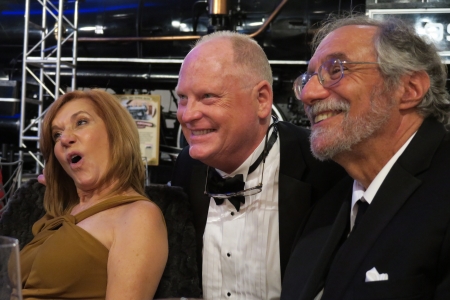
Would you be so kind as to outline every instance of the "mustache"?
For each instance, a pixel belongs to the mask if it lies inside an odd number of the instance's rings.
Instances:
[[[305,106],[305,110],[306,114],[311,121],[314,117],[322,112],[327,111],[337,111],[348,112],[350,109],[350,104],[346,101],[340,99],[332,98],[330,99],[318,101],[313,104],[309,106]]]

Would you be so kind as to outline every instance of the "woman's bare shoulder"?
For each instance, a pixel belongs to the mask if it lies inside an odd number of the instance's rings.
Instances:
[[[153,202],[148,199],[143,197],[142,200],[140,200],[121,206],[120,209],[118,224],[123,227],[136,226],[141,226],[145,224],[149,225],[153,225],[165,224],[163,215],[161,209]]]

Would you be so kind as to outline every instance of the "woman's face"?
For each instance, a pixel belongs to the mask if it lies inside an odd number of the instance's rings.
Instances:
[[[97,113],[92,101],[86,98],[72,100],[62,106],[53,120],[52,125],[52,136],[55,143],[54,152],[57,159],[69,176],[73,179],[78,190],[85,191],[89,191],[99,188],[98,183],[103,177],[108,169],[110,154],[110,148],[108,136],[105,123]]]

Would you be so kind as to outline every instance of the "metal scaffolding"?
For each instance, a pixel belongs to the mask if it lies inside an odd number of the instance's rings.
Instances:
[[[35,174],[31,175],[37,175],[42,172],[43,165],[39,151],[33,152],[28,150],[26,144],[35,143],[37,145],[29,148],[39,149],[39,142],[41,127],[41,120],[45,113],[44,108],[44,97],[50,97],[55,100],[64,92],[60,86],[60,79],[61,69],[67,69],[72,73],[71,89],[76,90],[76,79],[78,28],[78,0],[61,0],[57,1],[45,0],[26,0],[25,9],[24,35],[22,69],[21,106],[19,140],[19,160],[23,161],[25,152],[33,157],[36,163]],[[37,1],[42,8],[41,25],[32,22],[30,18],[30,1],[35,6]],[[36,98],[28,98],[27,88],[30,82],[38,83],[38,92]],[[62,57],[62,46],[68,41],[72,43],[72,57]],[[38,29],[40,33],[40,40],[30,46],[30,29]],[[19,176],[18,184],[20,185],[22,180],[22,172]],[[31,56],[37,51],[41,52],[39,56]],[[67,17],[73,13],[72,18]],[[34,115],[30,117],[25,114]]]

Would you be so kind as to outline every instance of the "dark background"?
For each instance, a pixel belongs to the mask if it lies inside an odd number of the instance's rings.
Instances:
[[[208,11],[209,3],[205,0],[79,0],[78,58],[176,59],[181,60],[187,54],[195,40],[192,36],[203,35],[216,30],[235,30],[247,34],[255,33],[283,0],[229,0],[226,15],[211,15]],[[254,37],[263,48],[271,62],[274,76],[274,101],[286,120],[301,126],[308,126],[301,105],[293,98],[292,85],[295,78],[306,70],[307,60],[311,57],[310,42],[315,31],[329,14],[366,13],[374,9],[386,12],[392,9],[449,9],[450,0],[423,1],[349,0],[334,1],[326,0],[288,0],[265,30]],[[77,87],[108,88],[119,94],[127,92],[140,93],[150,93],[154,90],[173,90],[176,84],[180,63],[143,62],[139,63],[121,62],[87,62],[79,60],[77,66]],[[0,0],[0,98],[20,98],[25,5],[24,0]],[[15,160],[18,144],[20,103],[8,103],[0,101],[0,141],[2,157],[8,161]],[[450,11],[445,14],[423,15],[412,13],[404,18],[422,28],[442,25],[441,51],[450,51]],[[164,112],[161,130],[161,150],[166,146],[180,148],[184,143],[177,138],[178,126],[173,110]],[[35,1],[30,1],[30,19],[29,42],[30,47],[40,40],[40,27],[42,16],[42,6]],[[166,183],[170,175],[173,159],[161,159],[160,167],[150,167],[151,182]],[[39,85],[30,79],[27,97],[34,99]],[[63,71],[61,85],[63,89],[70,86],[71,75]],[[72,46],[70,41],[63,46],[63,56],[72,57]],[[72,20],[73,10],[71,1],[66,1],[65,15]],[[54,49],[56,42],[55,38],[49,38],[45,49],[49,52]],[[45,95],[44,102],[47,107],[53,100]],[[51,16],[47,13],[49,27],[55,23]],[[10,171],[3,169],[3,175],[7,178]],[[170,97],[175,108],[177,99]],[[35,145],[30,145],[31,150],[37,150]],[[72,32],[67,28],[66,35]],[[170,36],[170,40],[162,39]]]

